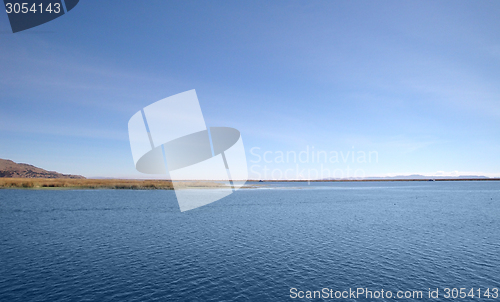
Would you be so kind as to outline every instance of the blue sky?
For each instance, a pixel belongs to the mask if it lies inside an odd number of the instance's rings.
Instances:
[[[287,151],[322,150],[340,153],[377,151],[377,161],[359,163],[347,161],[324,164],[329,169],[361,169],[364,176],[412,174],[445,175],[474,174],[500,177],[500,1],[160,1],[88,1],[82,0],[71,12],[49,23],[15,34],[11,34],[7,14],[0,14],[0,157],[28,163],[47,169],[93,177],[146,177],[135,170],[128,141],[127,126],[129,118],[141,108],[166,97],[195,88],[208,126],[230,126],[241,131],[251,170],[295,168],[297,163],[287,162],[255,163],[257,157],[250,152],[262,154],[267,151],[270,158]],[[319,168],[318,162],[300,163],[300,168]]]

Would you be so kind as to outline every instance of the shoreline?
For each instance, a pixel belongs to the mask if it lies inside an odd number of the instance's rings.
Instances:
[[[62,190],[87,189],[91,190],[98,189],[118,189],[141,190],[175,190],[171,180],[151,180],[117,179],[78,179],[56,178],[0,178],[0,189],[24,189],[47,190]],[[176,187],[195,189],[220,188],[227,187],[223,184],[212,181],[184,181],[182,182],[176,182]]]
[[[24,189],[47,190],[80,190],[85,189],[92,190],[99,189],[152,190],[175,190],[171,180],[150,180],[128,179],[76,179],[54,178],[0,178],[0,189]],[[276,183],[302,183],[353,182],[415,182],[419,181],[423,182],[436,181],[500,181],[500,178],[442,178],[434,179],[431,178],[427,179],[361,179],[317,180],[248,180],[247,183],[252,183],[252,186],[244,186],[241,188],[252,188],[255,184]],[[216,181],[209,181],[200,180],[196,181],[183,181],[176,183],[177,188],[186,189],[197,189],[226,188],[227,186]]]
[[[431,181],[500,181],[500,178],[424,178],[420,179],[345,179],[323,180],[262,180],[262,182],[259,180],[249,180],[246,182],[258,182],[262,183],[271,182],[385,182],[398,181],[396,182],[407,181],[411,182],[418,181],[422,181],[426,182]]]

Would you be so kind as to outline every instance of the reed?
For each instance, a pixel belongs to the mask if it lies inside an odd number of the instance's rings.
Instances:
[[[174,189],[172,181],[168,180],[139,180],[117,179],[61,179],[39,178],[0,178],[0,188],[14,188],[37,189],[63,188],[72,189],[124,189],[147,190],[153,190],[157,189],[166,190],[170,190]],[[187,181],[176,183],[176,187],[187,188],[199,188],[224,187],[224,185],[219,183],[206,181]]]

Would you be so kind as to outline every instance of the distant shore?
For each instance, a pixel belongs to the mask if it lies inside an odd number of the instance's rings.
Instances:
[[[246,182],[387,182],[396,181],[400,182],[409,181],[452,181],[500,181],[500,178],[435,178],[429,177],[431,178],[407,179],[390,178],[370,179],[343,179],[321,180],[303,180],[305,179],[297,180],[249,180]]]
[[[50,178],[0,178],[0,189],[120,189],[143,190],[173,190],[174,188],[171,180],[154,180],[120,179],[72,179]],[[400,182],[409,181],[413,182],[418,181],[500,181],[500,178],[441,178],[437,179],[361,179],[317,180],[249,180],[246,182],[254,182],[262,184],[276,182],[393,182],[395,181]],[[183,181],[175,183],[177,188],[227,188],[223,183],[215,181]],[[247,185],[243,188],[249,188]]]

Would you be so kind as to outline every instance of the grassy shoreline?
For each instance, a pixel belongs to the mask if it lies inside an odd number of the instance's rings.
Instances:
[[[34,178],[0,178],[0,189],[121,189],[144,190],[173,190],[174,188],[171,180],[139,180],[117,179],[68,179]],[[187,188],[224,188],[225,186],[221,183],[205,181],[187,181],[183,182],[176,182],[176,187]]]

